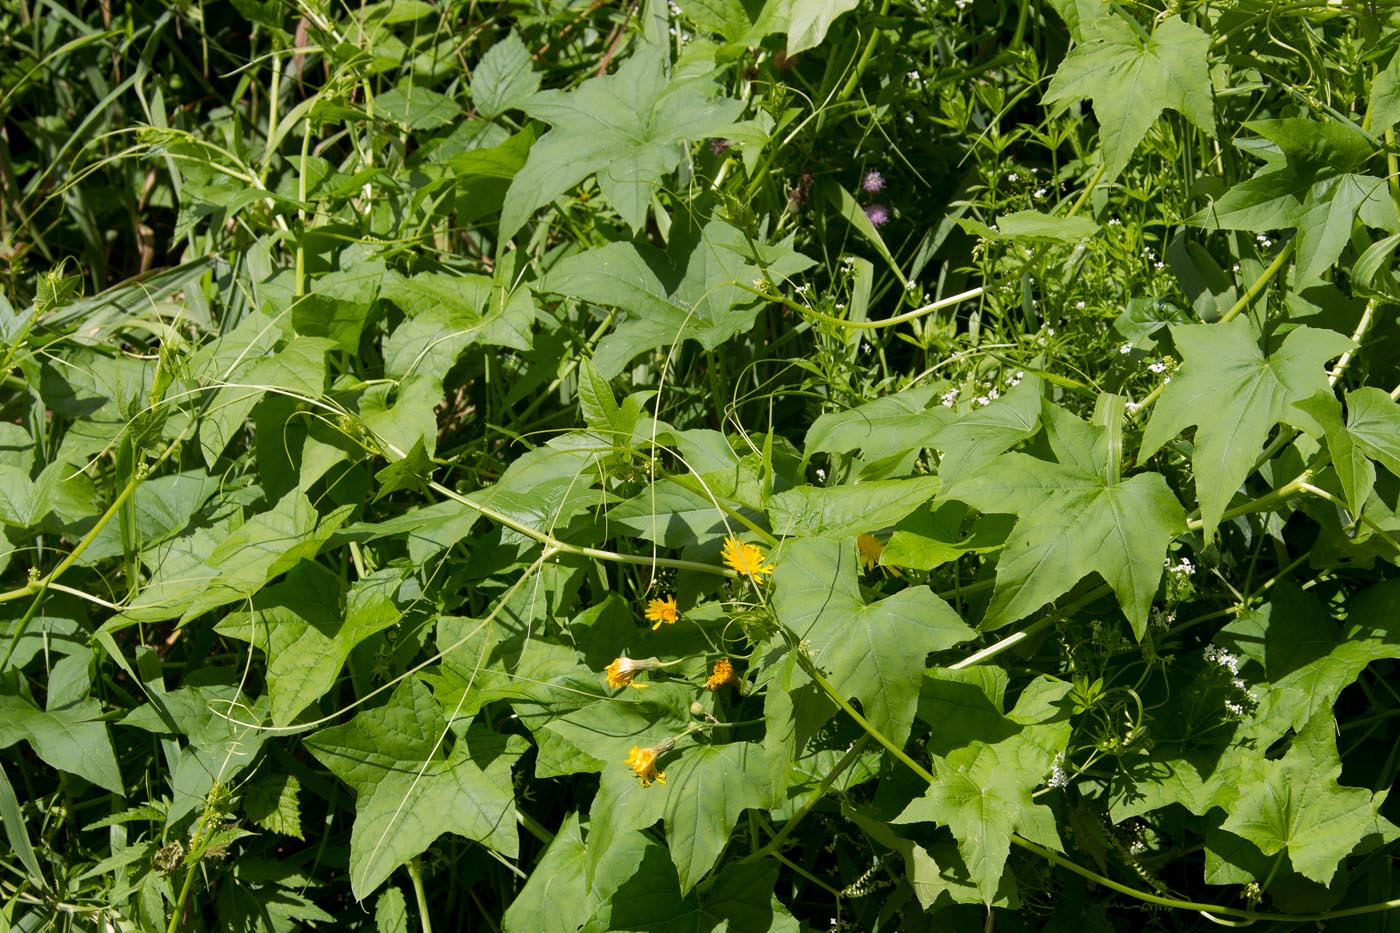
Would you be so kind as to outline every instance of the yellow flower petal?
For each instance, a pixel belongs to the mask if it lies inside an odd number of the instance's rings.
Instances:
[[[727,536],[722,547],[721,556],[724,564],[742,576],[756,578],[772,573],[774,568],[764,563],[765,553],[755,545],[740,541],[733,536]]]

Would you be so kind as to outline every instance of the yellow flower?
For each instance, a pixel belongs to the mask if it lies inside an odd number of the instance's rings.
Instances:
[[[734,672],[731,662],[727,658],[722,658],[715,663],[712,675],[705,681],[705,687],[712,691],[725,684],[739,685],[739,681]]]
[[[658,630],[662,623],[673,624],[679,620],[679,612],[674,595],[667,596],[650,600],[645,615],[647,620],[655,623],[652,627],[653,631]]]
[[[649,685],[634,682],[634,678],[639,671],[653,669],[658,665],[655,658],[637,660],[624,657],[619,657],[610,663],[605,669],[608,686],[614,688],[632,686],[638,689],[644,689]]]
[[[764,563],[765,554],[761,549],[752,544],[741,542],[733,536],[727,536],[723,544],[721,554],[723,562],[731,569],[743,576],[757,578],[773,572],[773,567]]]
[[[867,570],[872,569],[879,564],[884,547],[883,543],[873,535],[866,533],[860,533],[857,538],[858,559],[863,568]]]
[[[665,784],[665,773],[656,770],[655,764],[661,749],[654,747],[641,748],[633,746],[625,762],[636,773],[643,787],[648,787],[654,782]]]

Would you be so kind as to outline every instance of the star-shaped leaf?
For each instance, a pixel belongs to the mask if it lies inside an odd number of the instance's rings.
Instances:
[[[1136,634],[1141,638],[1160,577],[1166,549],[1173,536],[1185,529],[1185,513],[1160,473],[1141,473],[1125,480],[1111,476],[1108,431],[1087,424],[1056,406],[1046,405],[1044,419],[1057,463],[1020,453],[1003,454],[969,478],[943,491],[945,497],[963,501],[987,513],[1012,513],[1019,517],[998,563],[996,588],[982,625],[989,629],[1020,619],[1073,588],[1085,576],[1095,571],[1112,587]]]
[[[425,685],[411,678],[400,686],[386,705],[359,714],[349,723],[318,732],[304,743],[316,758],[355,790],[357,815],[352,829],[349,868],[352,890],[357,898],[364,899],[399,866],[423,851],[443,833],[456,833],[513,858],[518,852],[511,769],[528,744],[519,736],[502,736],[477,728],[457,737],[446,755],[438,742],[446,730],[445,717]]]
[[[895,743],[902,743],[910,732],[927,653],[943,650],[974,636],[954,610],[925,587],[911,587],[868,606],[859,593],[855,549],[850,542],[797,539],[786,545],[777,564],[773,602],[779,620],[810,647],[810,656],[841,694],[857,698],[870,721]]]
[[[630,57],[614,75],[591,78],[574,91],[540,91],[522,105],[528,114],[551,124],[553,128],[534,144],[523,169],[516,175],[506,195],[500,225],[501,240],[512,237],[532,213],[590,175],[595,175],[602,193],[634,231],[641,227],[649,200],[660,179],[679,165],[680,142],[722,134],[744,109],[741,101],[713,97],[710,76],[667,78],[664,65],[665,46],[651,46]]]
[[[1091,99],[1101,129],[1108,179],[1114,178],[1126,165],[1132,153],[1164,108],[1177,110],[1208,134],[1215,133],[1207,53],[1210,42],[1208,34],[1176,17],[1170,17],[1146,39],[1119,15],[1100,17],[1085,28],[1086,41],[1072,49],[1056,73],[1043,100],[1045,104]]]
[[[1157,403],[1143,437],[1139,460],[1144,460],[1187,426],[1197,425],[1193,462],[1205,536],[1211,538],[1229,501],[1251,471],[1265,441],[1276,424],[1285,421],[1301,428],[1314,428],[1314,421],[1293,405],[1320,392],[1330,392],[1323,364],[1352,346],[1350,339],[1331,331],[1300,327],[1291,331],[1275,352],[1265,354],[1258,332],[1249,320],[1242,317],[1218,324],[1171,326],[1171,333],[1184,358],[1183,366]]]
[[[1287,754],[1278,761],[1260,760],[1252,773],[1255,779],[1244,782],[1222,828],[1254,843],[1267,856],[1286,848],[1293,867],[1304,876],[1325,885],[1330,883],[1340,862],[1369,834],[1390,834],[1395,828],[1377,814],[1384,796],[1361,788],[1340,786],[1341,765],[1336,748],[1333,718],[1329,709],[1314,716],[1295,739]]]

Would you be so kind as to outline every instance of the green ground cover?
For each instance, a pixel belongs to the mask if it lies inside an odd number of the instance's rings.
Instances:
[[[1400,737],[1400,288],[1392,268],[1400,237],[1400,3],[1248,0],[1141,4],[1088,0],[452,0],[0,3],[0,930],[966,931],[970,930],[1396,929]]]

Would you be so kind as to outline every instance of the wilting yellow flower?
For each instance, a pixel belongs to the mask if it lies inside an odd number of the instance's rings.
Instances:
[[[715,663],[712,675],[705,681],[705,687],[712,691],[725,684],[740,685],[730,660],[722,658]]]
[[[608,686],[614,688],[632,686],[638,689],[644,689],[649,685],[634,682],[635,675],[640,671],[653,669],[658,665],[655,658],[637,660],[624,657],[619,657],[610,663],[605,669]]]
[[[640,748],[633,746],[625,762],[636,773],[643,787],[648,787],[654,782],[665,784],[665,773],[656,770],[655,763],[662,749],[655,747]]]
[[[885,545],[873,535],[866,533],[860,533],[857,538],[858,559],[863,568],[869,570],[878,565]]]
[[[757,546],[740,541],[733,536],[727,536],[723,544],[721,554],[723,562],[731,569],[743,576],[757,578],[773,572],[773,567],[764,563],[765,553]]]
[[[652,627],[653,631],[658,630],[662,623],[673,624],[679,620],[679,612],[674,595],[667,596],[650,600],[645,615],[647,620],[655,623]]]

